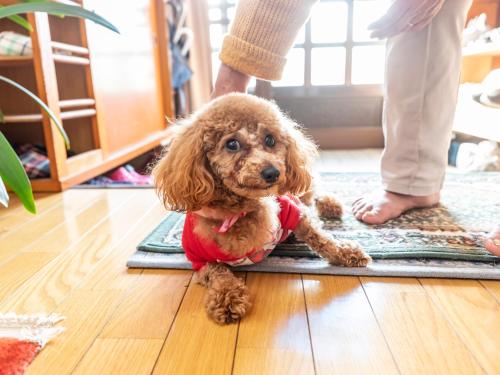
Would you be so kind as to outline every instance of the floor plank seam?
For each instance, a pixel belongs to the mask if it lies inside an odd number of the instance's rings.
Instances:
[[[400,375],[402,375],[402,372],[391,347],[384,331],[381,325],[377,315],[373,307],[367,292],[363,283],[360,277],[357,277],[359,283],[367,300],[380,332],[388,349],[395,366],[396,369]]]
[[[497,304],[499,304],[500,306],[500,301],[494,293],[485,285],[484,284],[482,280],[477,280],[480,284],[487,292],[487,293],[491,295],[496,302],[497,300]]]
[[[181,307],[183,303],[188,289],[192,282],[193,282],[194,272],[192,272],[189,281],[184,290],[184,292],[178,305],[173,318],[169,327],[166,334],[160,349],[151,370],[150,374],[153,374],[158,363],[159,359],[168,339],[171,331],[175,323]]]
[[[141,215],[133,225],[123,234],[121,238],[117,243],[110,247],[110,248],[94,266],[92,270],[86,275],[88,275],[103,262],[104,262],[107,257],[108,256],[113,253],[114,250],[120,246],[121,246],[124,241],[140,224],[143,218],[147,216],[149,213],[155,209],[156,203],[151,203],[151,206],[146,209],[143,215]],[[85,277],[80,283],[75,286],[75,290],[76,289],[87,281]],[[139,276],[144,272],[143,268]],[[92,286],[91,290],[98,290],[93,288]],[[126,265],[124,262],[124,268]],[[136,195],[134,194],[131,198]]]
[[[76,362],[74,366],[72,368],[70,372],[71,373],[72,373],[76,370],[96,341],[108,323],[112,318],[114,314],[118,309],[124,301],[127,295],[126,291],[122,291],[122,296],[120,296],[120,302],[116,304],[116,306],[109,314],[107,318],[103,323],[101,329],[97,332],[95,336],[84,352]]]
[[[234,370],[236,357],[237,347],[238,346],[239,330],[240,330],[241,318],[238,322],[236,333],[236,336],[234,348],[232,361],[230,374],[232,375],[234,374]],[[247,284],[247,279],[248,273],[246,272],[244,276],[245,284]]]
[[[120,299],[119,303],[117,303],[116,308],[111,312],[106,320],[103,324],[101,328],[92,341],[92,342],[88,347],[86,351],[84,352],[75,365],[72,370],[72,372],[76,370],[78,366],[83,360],[96,341],[101,338],[100,336],[107,325],[112,319],[114,315],[122,305],[126,302],[126,298],[135,290],[136,285],[131,285],[129,288],[122,290],[122,295]],[[141,269],[141,273],[139,275],[143,275],[145,269]],[[118,337],[117,338],[111,337],[111,339],[123,339]],[[145,216],[144,214],[141,218]],[[159,351],[158,357],[160,353]],[[150,210],[146,211],[149,212]]]
[[[308,307],[307,302],[305,291],[304,283],[303,274],[300,274],[303,296],[305,311],[306,315],[306,319],[308,330],[310,345],[311,352],[313,364],[313,368],[314,374],[317,374],[316,362],[315,357],[313,343],[310,324]]]
[[[432,304],[437,310],[444,319],[450,328],[450,329],[464,346],[467,350],[473,359],[475,360],[477,364],[485,374],[488,374],[481,361],[477,358],[475,354],[470,348],[468,344],[468,340],[462,336],[460,332],[450,319],[448,317],[446,313],[440,306],[431,294],[430,294],[422,283],[420,278],[416,278]]]

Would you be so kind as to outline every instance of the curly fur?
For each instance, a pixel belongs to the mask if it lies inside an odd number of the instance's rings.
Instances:
[[[170,210],[199,212],[195,234],[213,241],[224,251],[232,255],[243,255],[253,249],[262,248],[269,239],[269,229],[277,225],[278,204],[272,196],[290,194],[300,196],[308,204],[313,202],[312,190],[311,163],[317,152],[316,146],[302,132],[299,126],[284,115],[275,104],[253,96],[241,94],[228,94],[209,103],[179,126],[178,132],[171,144],[167,153],[153,170],[157,190],[166,207]],[[206,308],[208,315],[218,323],[229,323],[245,315],[250,305],[248,292],[243,282],[234,276],[228,268],[221,264],[208,264],[198,272],[199,281],[207,287]],[[365,266],[371,259],[354,243],[340,243],[321,230],[320,224],[314,221],[304,206],[303,215],[295,232],[296,236],[307,243],[313,250],[333,264],[348,266]],[[341,205],[331,197],[323,197],[315,201],[319,212],[328,218],[341,216]],[[242,212],[247,212],[227,233],[220,235],[215,230],[225,218]],[[261,172],[270,166],[280,172],[275,181],[269,182],[263,178]],[[228,141],[236,141],[240,147],[235,152],[227,147]],[[270,135],[275,141],[272,147],[265,141]]]

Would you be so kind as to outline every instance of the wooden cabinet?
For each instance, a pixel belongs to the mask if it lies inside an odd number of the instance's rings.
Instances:
[[[33,56],[0,57],[0,73],[20,83],[37,94],[54,112],[61,120],[70,139],[73,156],[68,156],[61,137],[48,117],[27,96],[0,82],[0,108],[4,114],[5,123],[0,125],[0,129],[12,143],[36,143],[45,145],[50,160],[51,178],[31,180],[35,191],[59,191],[105,172],[160,144],[166,136],[167,118],[173,117],[168,50],[168,31],[166,26],[163,0],[85,0],[74,3],[95,11],[109,20],[121,31],[119,35],[90,22],[70,17],[48,16],[42,13],[29,14],[28,18],[34,29],[30,34],[33,47]],[[0,23],[0,31],[11,30],[26,34],[28,32],[4,18]],[[13,1],[0,0],[0,4],[7,4]]]

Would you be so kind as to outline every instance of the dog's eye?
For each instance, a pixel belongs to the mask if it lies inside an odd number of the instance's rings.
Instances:
[[[265,138],[265,145],[268,147],[274,147],[276,142],[275,141],[274,137],[271,135],[267,135]]]
[[[240,144],[237,140],[233,139],[231,139],[226,142],[226,149],[232,152],[236,152],[240,150]]]

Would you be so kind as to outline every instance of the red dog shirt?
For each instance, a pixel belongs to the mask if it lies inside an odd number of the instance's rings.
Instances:
[[[232,266],[251,265],[262,261],[274,248],[279,243],[285,240],[291,232],[295,229],[299,222],[301,213],[299,200],[293,196],[286,195],[276,197],[281,209],[278,214],[279,224],[273,233],[270,241],[264,245],[262,249],[252,249],[242,257],[234,257],[222,251],[215,242],[207,239],[203,239],[194,233],[197,215],[191,212],[187,213],[182,236],[182,244],[187,257],[191,262],[194,270],[198,270],[208,263],[218,262],[227,264]],[[229,225],[225,221],[218,232],[225,232],[236,220],[236,218],[229,219]]]

